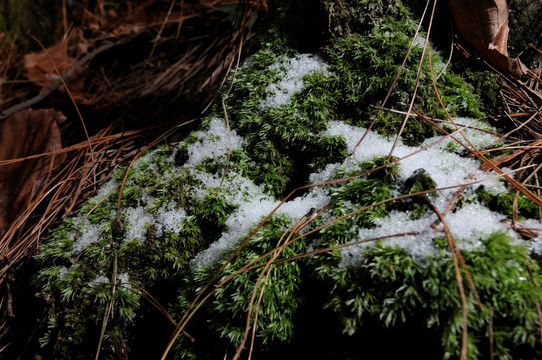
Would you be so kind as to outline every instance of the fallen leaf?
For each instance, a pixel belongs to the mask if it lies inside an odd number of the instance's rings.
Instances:
[[[58,124],[66,120],[62,113],[51,109],[34,110],[30,109],[19,112],[0,122],[0,161],[23,158],[34,155],[56,151],[62,149],[60,132]],[[29,203],[34,195],[38,192],[45,175],[64,160],[65,154],[45,156],[5,165],[0,165],[0,237],[4,234],[10,223]]]
[[[455,23],[459,31],[465,40],[471,45],[494,66],[501,71],[516,77],[520,77],[527,73],[528,68],[517,58],[512,58],[508,57],[507,45],[509,29],[508,24],[508,15],[509,9],[506,0],[479,0],[475,1],[469,0],[448,0],[449,7]]]
[[[44,88],[55,82],[59,77],[54,65],[62,75],[75,61],[67,55],[67,41],[60,41],[51,47],[40,52],[36,53],[26,54],[24,57],[24,75],[30,80],[36,84]]]

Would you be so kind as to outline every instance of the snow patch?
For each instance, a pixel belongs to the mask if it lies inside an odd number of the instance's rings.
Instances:
[[[110,282],[109,278],[107,276],[103,275],[98,275],[91,283],[91,284],[96,286],[97,285],[109,284]]]
[[[213,158],[224,155],[228,151],[229,145],[228,130],[224,120],[215,117],[211,119],[208,130],[204,131],[196,131],[199,140],[196,143],[188,145],[187,149],[189,156],[189,158],[185,165],[196,165],[200,163],[204,160],[209,157]],[[239,136],[237,134],[235,130],[230,130],[231,140],[231,151],[236,150],[242,147],[244,140]]]
[[[422,262],[427,255],[432,255],[435,251],[432,244],[434,238],[446,236],[439,221],[436,232],[431,225],[439,219],[435,214],[426,213],[420,219],[412,220],[408,212],[392,212],[386,217],[377,219],[375,228],[358,230],[358,240],[368,239],[409,232],[420,232],[417,234],[391,238],[383,240],[387,245],[400,247],[408,251],[413,257]],[[461,250],[469,251],[481,246],[480,238],[496,232],[504,232],[513,238],[516,237],[515,233],[507,228],[500,220],[505,216],[491,211],[482,205],[474,203],[464,205],[456,211],[447,214],[444,219],[454,239]],[[340,266],[351,267],[358,266],[363,258],[363,250],[375,243],[368,242],[340,249],[342,258]]]
[[[471,182],[475,179],[480,180],[495,177],[495,172],[485,172],[479,169],[479,161],[463,157],[458,154],[443,150],[446,145],[444,141],[435,145],[423,150],[419,147],[409,147],[399,141],[392,155],[397,158],[404,158],[399,163],[399,176],[403,181],[413,175],[416,170],[423,168],[436,183],[438,188],[456,186],[467,182]],[[312,183],[319,183],[332,178],[339,168],[355,171],[358,162],[370,160],[376,157],[385,157],[389,155],[393,145],[393,139],[387,138],[371,131],[365,137],[363,141],[356,149],[353,155],[345,160],[342,164],[331,164],[319,173],[311,175],[310,179]],[[337,121],[329,122],[326,134],[332,136],[342,136],[346,141],[349,152],[353,152],[355,146],[366,132],[366,129],[353,126]],[[425,146],[441,139],[443,137],[436,137],[427,140]],[[440,193],[451,193],[456,189],[450,189]],[[496,189],[502,189],[494,183],[491,184]],[[474,189],[482,183],[473,185]]]
[[[73,247],[73,251],[76,255],[81,253],[86,246],[99,240],[101,232],[100,230],[100,226],[96,224],[90,224],[88,221],[80,227],[80,237],[74,242]]]
[[[192,269],[195,270],[205,265],[210,265],[217,262],[222,256],[223,252],[232,248],[232,246],[240,240],[247,237],[252,229],[253,229],[269,214],[280,204],[280,201],[275,201],[262,195],[252,200],[240,204],[237,210],[232,213],[226,221],[227,230],[222,235],[220,239],[213,243],[205,250],[201,252],[192,260],[191,265]],[[294,199],[285,203],[277,209],[276,214],[281,215],[283,214],[289,217],[294,221],[299,219],[313,209],[320,209],[331,200],[326,190],[319,188],[315,188],[303,196]]]
[[[131,240],[137,239],[141,241],[145,239],[146,232],[149,225],[153,224],[154,218],[151,214],[146,212],[144,207],[138,207],[134,208],[128,208],[124,211],[126,218],[126,223],[128,230],[125,235],[125,239],[130,241]]]
[[[155,221],[156,236],[161,237],[166,231],[179,233],[182,228],[183,220],[187,217],[185,209],[169,209],[171,210],[160,209],[154,217]]]
[[[124,272],[125,273],[118,274],[117,277],[117,284],[123,285],[125,287],[130,287],[129,277],[128,273]]]
[[[327,65],[322,59],[317,56],[309,54],[299,54],[285,62],[277,62],[270,66],[270,69],[287,72],[279,82],[270,84],[266,87],[266,92],[272,94],[260,103],[260,109],[274,108],[285,105],[289,103],[292,95],[301,91],[304,87],[303,77],[307,74],[319,71],[327,75]]]

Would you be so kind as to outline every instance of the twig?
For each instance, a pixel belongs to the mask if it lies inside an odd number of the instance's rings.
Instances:
[[[94,50],[83,57],[74,64],[52,84],[40,92],[40,94],[22,103],[13,106],[0,113],[0,120],[4,119],[20,111],[28,108],[42,101],[50,95],[66,81],[72,76],[83,66],[88,62],[101,53],[106,51],[112,48],[123,44],[132,39],[130,38],[126,38],[120,41],[106,44]]]
[[[433,19],[437,1],[435,0],[433,3],[432,13],[431,14],[427,31],[424,45],[420,61],[415,82],[415,85],[412,96],[407,113],[404,118],[400,128],[396,136],[393,144],[387,159],[389,162],[397,145],[408,120],[414,104],[416,97],[417,91],[419,87],[419,83],[425,60],[426,52],[428,55],[429,64],[431,60],[431,55],[429,51],[429,36],[431,31]],[[415,39],[412,40],[415,41]]]
[[[468,347],[468,332],[467,309],[467,301],[457,258],[459,253],[459,250],[447,225],[442,214],[440,212],[437,207],[433,205],[425,195],[424,196],[427,202],[433,209],[443,225],[452,256],[458,288],[460,295],[462,306],[462,322],[463,326],[462,331],[462,342],[460,358],[462,360],[466,360]]]
[[[399,68],[391,85],[381,105],[383,108],[388,100],[405,66],[412,49],[415,41],[421,29],[423,20],[425,17],[430,1],[431,0],[427,0],[426,5],[423,12],[417,28],[411,41],[408,49]],[[369,133],[376,120],[380,114],[381,110],[378,110],[373,119],[370,125],[369,125],[364,133],[349,155],[353,155],[353,154]]]

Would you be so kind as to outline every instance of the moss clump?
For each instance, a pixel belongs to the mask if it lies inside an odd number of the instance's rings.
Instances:
[[[401,327],[410,323],[412,328],[403,329],[405,335],[410,331],[423,331],[423,327],[428,327],[438,334],[442,346],[440,354],[433,354],[434,358],[459,358],[461,325],[461,302],[455,278],[453,262],[449,258],[449,248],[445,240],[435,240],[437,253],[421,263],[413,259],[405,250],[378,245],[364,252],[363,261],[356,267],[348,268],[332,266],[328,260],[339,260],[336,254],[328,254],[314,262],[321,264],[316,271],[328,287],[331,296],[326,306],[341,317],[344,332],[351,335],[362,330],[367,322],[385,328]],[[536,289],[529,280],[528,265],[537,273],[538,267],[526,257],[525,249],[512,244],[509,238],[502,234],[494,234],[483,239],[483,246],[473,251],[464,251],[463,256],[481,301],[482,309],[478,305],[475,297],[466,282],[469,335],[468,359],[486,358],[489,354],[488,330],[493,333],[493,353],[499,358],[537,358],[538,323],[535,304],[541,295],[539,289],[541,277],[536,274],[533,279]],[[467,275],[462,271],[463,280]]]
[[[435,188],[437,179],[421,171],[412,175],[412,165],[389,164],[384,148],[388,140],[370,133],[378,148],[371,156],[359,151],[348,158],[348,146],[352,146],[351,132],[361,130],[341,122],[368,127],[374,113],[369,106],[383,99],[410,42],[416,24],[399,2],[343,1],[336,4],[349,13],[348,35],[336,37],[321,50],[328,66],[315,55],[297,54],[288,39],[274,30],[265,43],[238,71],[230,93],[221,92],[231,129],[226,128],[221,100],[198,130],[176,145],[162,146],[139,159],[129,173],[117,213],[116,205],[124,172],[117,173],[111,183],[73,219],[67,221],[41,249],[37,287],[50,300],[43,343],[51,357],[60,359],[95,351],[106,307],[114,300],[114,315],[106,329],[103,350],[107,358],[121,357],[140,338],[133,338],[138,331],[149,337],[153,327],[142,328],[154,314],[141,296],[128,290],[141,289],[158,296],[178,320],[214,276],[213,293],[184,329],[198,340],[193,344],[183,335],[176,347],[176,358],[213,358],[234,352],[244,336],[248,305],[261,294],[254,344],[259,357],[277,358],[287,353],[288,345],[303,337],[295,329],[303,329],[321,339],[312,328],[313,318],[321,318],[332,344],[376,330],[399,337],[430,326],[436,345],[423,355],[427,358],[456,357],[460,350],[461,304],[455,281],[454,267],[446,243],[427,225],[419,239],[428,245],[423,257],[383,243],[339,250],[328,249],[368,238],[382,230],[391,231],[393,216],[403,211],[401,221],[435,219],[426,201],[449,200],[448,194],[393,201],[396,196]],[[533,287],[526,269],[528,254],[503,234],[474,234],[472,239],[457,239],[484,306],[479,312],[472,293],[467,293],[470,332],[469,357],[487,356],[489,307],[493,312],[495,354],[504,357],[537,354],[536,301],[539,297],[540,274],[533,261]],[[478,100],[459,76],[444,72],[438,85],[452,115],[479,115]],[[397,108],[407,107],[416,78],[416,56],[411,57],[387,105]],[[416,107],[428,115],[441,116],[425,63]],[[252,237],[227,265],[226,261],[262,220],[291,190],[318,180],[330,183],[297,191]],[[402,136],[408,144],[418,144],[434,134],[433,127],[418,119],[410,119]],[[383,135],[395,135],[402,118],[386,114],[377,119],[374,128]],[[446,153],[442,169],[431,169],[441,177],[471,166]],[[296,240],[280,251],[277,262],[262,275],[269,258],[259,259],[286,239]],[[291,234],[291,225],[303,217],[310,207],[323,210],[300,231]],[[287,259],[313,250],[326,251],[302,260]],[[346,357],[360,351],[353,342],[341,352]],[[417,39],[412,54],[420,56],[422,39]],[[443,69],[437,54],[432,55],[434,65]],[[472,200],[476,194],[467,188],[465,198]],[[240,270],[252,260],[257,268]],[[377,14],[362,19],[367,8]],[[418,151],[400,144],[401,151]],[[441,149],[458,150],[444,144]]]
[[[432,210],[428,202],[428,196],[432,198],[438,197],[438,193],[431,193],[428,195],[424,195],[409,197],[395,203],[393,208],[400,211],[409,211],[412,220],[421,218],[423,215]],[[400,190],[402,194],[411,194],[434,189],[438,186],[435,182],[422,167],[414,172],[411,176],[404,181]]]
[[[394,0],[379,1],[369,0],[346,0],[336,1],[322,0],[321,4],[327,16],[328,22],[328,36],[335,38],[348,37],[355,33],[359,34],[369,30],[382,19],[389,16],[397,18],[409,18],[410,14],[406,7],[400,1]]]
[[[504,193],[499,193],[497,194],[481,185],[476,192],[477,197],[480,202],[492,210],[496,210],[504,214],[510,218],[512,218],[514,213],[514,203],[516,196],[516,191],[508,191]],[[539,207],[530,199],[522,193],[517,193],[517,215],[519,216],[519,220],[523,220],[529,218],[537,218],[539,213]]]
[[[78,354],[95,353],[103,320],[111,303],[115,304],[112,312],[107,315],[108,321],[102,351],[105,358],[112,358],[129,350],[125,334],[132,325],[142,301],[138,288],[152,290],[155,283],[174,280],[178,271],[187,266],[189,260],[201,246],[201,221],[198,217],[187,215],[164,227],[158,220],[179,204],[190,207],[186,199],[188,186],[193,181],[188,178],[186,172],[172,174],[169,170],[167,159],[172,150],[167,147],[161,147],[155,151],[153,160],[143,159],[132,169],[128,178],[121,203],[123,207],[117,219],[115,208],[119,190],[110,186],[111,192],[104,191],[83,207],[78,217],[66,221],[41,248],[37,258],[40,269],[36,283],[49,305],[45,334],[40,340],[46,352],[55,359],[70,359]],[[118,187],[122,177],[121,172],[116,175]]]
[[[291,61],[292,50],[286,47],[283,41],[277,39],[275,42],[266,44],[265,49],[250,57],[250,65],[239,70],[231,92],[226,98],[227,110],[232,126],[246,141],[245,149],[251,156],[253,166],[245,173],[257,184],[263,184],[269,192],[278,198],[285,196],[290,190],[303,184],[305,174],[315,170],[327,163],[341,161],[346,155],[344,142],[337,138],[319,135],[326,127],[326,122],[334,117],[333,112],[337,98],[337,92],[326,87],[330,75],[319,71],[304,76],[305,87],[302,91],[294,95],[290,103],[276,107],[267,107],[261,104],[268,98],[276,93],[268,87],[273,83],[277,83],[286,76],[286,67]]]
[[[394,186],[398,171],[398,167],[394,164],[385,168],[372,172],[366,176],[358,177],[343,183],[331,187],[331,197],[333,202],[330,209],[335,217],[339,217],[357,209],[368,206],[393,197]],[[342,220],[333,225],[322,230],[323,240],[331,244],[343,243],[353,239],[347,234],[354,235],[357,227],[370,227],[374,226],[373,220],[386,216],[389,210],[389,205],[382,204],[370,208],[364,211]],[[376,158],[370,161],[364,161],[349,169],[348,171],[340,170],[337,173],[338,178],[343,178],[366,172],[374,169],[385,164],[386,159],[382,158]]]
[[[337,112],[357,125],[368,127],[377,111],[371,109],[370,105],[377,105],[386,95],[409,47],[417,25],[413,20],[386,17],[365,33],[337,39],[326,51],[332,65],[331,70],[336,76],[330,87],[340,93]],[[445,71],[438,81],[438,89],[445,105],[452,116],[481,116],[479,99],[472,92],[472,87],[457,75]],[[411,53],[394,89],[391,93],[387,107],[407,110],[415,85],[418,64],[423,50],[423,38],[419,38]],[[427,62],[421,75],[415,108],[430,116],[446,118],[446,114],[442,109],[435,95]],[[402,136],[405,142],[410,145],[417,145],[426,138],[436,135],[436,128],[420,119],[409,119]],[[374,129],[387,137],[397,134],[404,117],[389,113],[383,113],[376,121]],[[443,62],[437,54],[433,53],[431,58],[436,77],[443,68]]]
[[[293,318],[302,300],[299,263],[287,262],[273,265],[267,273],[263,267],[270,258],[255,261],[262,255],[273,250],[287,239],[292,219],[284,216],[277,216],[266,223],[247,244],[240,253],[225,269],[221,276],[222,280],[237,272],[250,262],[254,262],[255,269],[239,273],[223,286],[217,287],[214,294],[196,315],[196,320],[190,328],[191,335],[197,338],[213,338],[218,340],[212,353],[216,356],[227,351],[233,353],[243,338],[249,307],[253,307],[252,318],[253,322],[257,312],[258,321],[256,327],[257,336],[256,341],[259,352],[274,344],[291,340],[293,333]],[[220,262],[211,266],[204,266],[187,275],[174,312],[180,317],[203,287],[209,283],[220,266],[224,265],[234,249],[226,253]],[[179,354],[183,358],[198,358],[198,347],[203,344],[192,344],[184,336],[178,347]],[[305,240],[298,240],[282,250],[278,259],[285,258],[302,253],[306,248]],[[249,303],[254,295],[253,304]],[[220,318],[226,321],[215,321]],[[261,302],[257,301],[261,295]]]

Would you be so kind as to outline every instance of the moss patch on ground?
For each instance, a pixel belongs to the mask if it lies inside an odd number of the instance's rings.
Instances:
[[[274,26],[234,76],[230,92],[226,86],[199,130],[179,142],[162,145],[135,161],[119,194],[126,169],[115,174],[112,180],[72,218],[65,221],[39,248],[36,288],[47,303],[40,336],[45,358],[65,359],[95,354],[103,328],[102,356],[120,359],[132,350],[136,356],[157,358],[174,329],[152,306],[150,294],[178,321],[209,282],[214,291],[188,324],[174,346],[175,358],[201,359],[234,354],[244,337],[247,354],[254,334],[254,354],[261,358],[287,357],[298,351],[319,354],[324,358],[347,358],[359,353],[359,341],[368,347],[396,338],[409,339],[382,351],[390,356],[404,355],[409,343],[419,345],[412,358],[458,358],[461,351],[462,307],[451,250],[433,209],[445,207],[456,191],[445,188],[492,175],[479,172],[477,160],[464,158],[465,152],[454,140],[437,138],[438,130],[420,117],[410,119],[392,157],[387,155],[403,118],[386,112],[378,117],[361,148],[353,149],[375,116],[373,107],[383,99],[412,40],[417,24],[401,2],[342,1],[331,9],[331,2],[321,2],[331,19],[321,31],[329,35],[316,54],[299,53],[291,36]],[[469,272],[461,268],[468,320],[468,359],[488,356],[537,358],[540,346],[536,305],[540,298],[541,278],[537,262],[531,258],[530,246],[499,221],[510,214],[510,200],[502,181],[488,181],[465,188],[460,204],[446,217]],[[464,79],[445,68],[437,52],[430,51],[435,72],[443,72],[437,83],[448,112],[454,116],[482,117],[481,101]],[[415,40],[411,55],[386,106],[403,110],[409,104],[424,40],[423,34]],[[444,118],[433,91],[427,61],[422,70],[415,108],[428,116]],[[492,140],[472,128],[464,130],[482,147]],[[536,214],[528,199],[519,199],[523,217],[531,218]],[[429,332],[436,345],[427,347],[424,340],[411,334]],[[468,220],[482,213],[488,224],[471,224]],[[430,154],[418,161],[410,159],[411,153]],[[488,127],[463,117],[462,122]],[[475,289],[464,280],[471,276]]]

